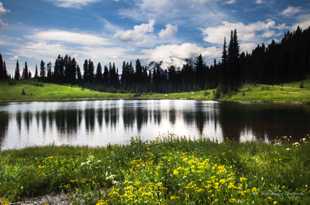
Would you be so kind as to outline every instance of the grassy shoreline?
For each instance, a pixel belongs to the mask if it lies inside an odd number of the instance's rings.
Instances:
[[[0,152],[0,198],[3,202],[15,202],[52,193],[56,194],[65,193],[72,204],[186,204],[190,202],[196,204],[310,204],[310,165],[309,161],[310,144],[307,138],[298,143],[293,144],[289,143],[276,144],[252,143],[238,144],[231,142],[220,144],[214,143],[204,140],[191,141],[183,139],[171,139],[161,140],[144,143],[138,140],[134,140],[128,145],[115,145],[102,148],[72,147],[54,147],[30,148],[19,150],[13,150]]]
[[[181,100],[215,100],[214,90],[207,90],[187,92],[167,93],[143,93],[139,94],[133,93],[125,93],[99,92],[75,86],[61,85],[47,83],[29,82],[24,82],[11,83],[5,82],[0,83],[0,103],[15,102],[51,101],[68,101],[91,100],[114,100],[123,99],[130,100],[128,99],[141,100],[158,100],[162,99]],[[303,88],[300,88],[300,82],[297,82],[280,85],[245,85],[237,92],[231,93],[228,95],[222,96],[218,101],[246,103],[272,103],[295,104],[310,104],[310,79],[303,82]]]

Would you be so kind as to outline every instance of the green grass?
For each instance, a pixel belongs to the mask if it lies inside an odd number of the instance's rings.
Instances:
[[[91,90],[75,86],[60,85],[47,83],[29,82],[22,81],[24,82],[18,82],[14,83],[14,82],[9,83],[5,82],[0,84],[0,101],[6,102],[11,101],[58,101],[88,99],[110,99],[131,98],[134,94],[124,93],[114,93],[98,92]],[[22,94],[23,89],[25,91],[25,95]]]
[[[304,88],[300,88],[301,82],[297,82],[280,85],[273,85],[275,86],[267,85],[260,85],[262,84],[254,85],[246,85],[241,88],[237,93],[233,93],[229,95],[222,98],[222,100],[226,101],[241,102],[248,102],[252,103],[259,102],[284,103],[289,103],[310,104],[310,80],[306,80],[303,84],[304,84]]]
[[[22,81],[24,82],[9,83],[5,82],[0,83],[0,102],[21,101],[55,101],[78,100],[123,99],[177,99],[200,100],[214,100],[214,90],[208,90],[188,92],[166,93],[144,93],[140,94],[130,93],[123,93],[99,92],[92,90],[86,89],[76,86],[59,85],[55,84]],[[280,103],[289,103],[310,104],[310,79],[303,82],[305,88],[300,88],[300,82],[296,82],[287,84],[270,86],[272,85],[245,85],[237,92],[231,93],[222,97],[217,100],[224,101],[257,103],[257,102]],[[22,94],[23,90],[26,91],[24,95]]]
[[[52,193],[66,193],[73,203],[97,204],[310,204],[310,160],[310,143],[306,138],[299,143],[291,144],[286,143],[278,144],[250,143],[243,144],[229,143],[217,144],[205,140],[189,141],[184,139],[168,138],[147,143],[143,143],[139,140],[132,140],[131,144],[124,146],[109,146],[105,148],[65,147],[55,147],[29,148],[21,150],[4,151],[0,153],[0,200],[13,202]]]

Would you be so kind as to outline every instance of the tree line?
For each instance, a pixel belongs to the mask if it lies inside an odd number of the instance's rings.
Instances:
[[[273,40],[269,45],[262,44],[257,46],[251,53],[240,52],[238,35],[236,30],[231,31],[230,39],[228,44],[225,37],[223,48],[222,59],[218,63],[215,59],[213,65],[207,65],[201,55],[191,59],[186,59],[184,64],[181,68],[172,65],[166,69],[162,69],[162,62],[151,62],[147,65],[142,65],[139,59],[134,62],[123,62],[120,75],[118,69],[113,62],[103,66],[99,62],[96,66],[93,61],[89,59],[84,61],[82,70],[74,57],[58,55],[53,67],[51,62],[47,63],[41,61],[38,69],[36,65],[34,76],[30,71],[26,62],[21,72],[19,64],[17,60],[14,76],[12,77],[8,76],[5,63],[0,55],[0,79],[4,80],[10,78],[17,80],[22,80],[35,79],[40,81],[67,84],[75,84],[100,90],[121,90],[142,92],[153,91],[161,92],[195,90],[210,88],[217,88],[222,93],[224,93],[236,90],[244,83],[255,83],[276,84],[305,79],[310,73],[310,28],[303,30],[299,27],[295,31],[286,33],[281,41],[277,43]]]

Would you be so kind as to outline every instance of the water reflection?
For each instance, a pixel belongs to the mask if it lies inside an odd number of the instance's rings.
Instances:
[[[309,108],[297,106],[296,107],[286,106],[244,105],[209,102],[187,101],[105,101],[83,102],[41,103],[25,103],[0,105],[0,149],[20,148],[31,146],[38,146],[51,144],[60,145],[66,144],[74,145],[100,146],[112,143],[124,144],[129,142],[130,138],[134,136],[140,136],[147,141],[161,134],[173,133],[183,136],[196,137],[203,136],[221,142],[225,140],[247,141],[252,140],[269,140],[279,136],[288,136],[303,137],[310,132],[310,113]]]
[[[8,114],[4,112],[0,112],[0,147],[2,146],[2,142],[6,136],[8,128],[9,120],[9,116]]]

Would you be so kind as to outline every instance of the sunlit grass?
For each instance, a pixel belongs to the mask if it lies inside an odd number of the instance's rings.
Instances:
[[[46,194],[65,192],[76,203],[97,204],[309,204],[310,191],[309,187],[310,177],[310,143],[306,140],[293,144],[274,144],[252,143],[241,144],[231,143],[216,144],[202,139],[197,141],[190,141],[183,139],[167,139],[144,143],[139,140],[132,140],[131,144],[126,146],[115,145],[104,148],[56,147],[29,148],[21,150],[5,151],[0,154],[0,199],[8,201],[17,201],[30,197],[34,197]]]
[[[285,103],[310,103],[310,80],[305,80],[301,87],[301,82],[296,82],[280,85],[259,85],[261,84],[255,85],[246,85],[242,87],[239,91],[230,95],[224,97],[221,99],[226,101],[243,102],[262,102]]]
[[[17,101],[53,101],[76,100],[89,100],[122,99],[150,99],[154,100],[159,99],[177,99],[200,100],[214,100],[215,89],[187,92],[163,93],[140,93],[108,92],[100,92],[75,86],[51,84],[52,83],[41,83],[30,81],[28,82],[22,81],[20,82],[4,82],[0,83],[0,102]],[[245,85],[236,92],[230,93],[216,100],[224,101],[241,102],[253,102],[290,103],[301,103],[306,104],[310,103],[310,80],[305,80],[301,85],[301,82],[296,82],[280,85],[263,85],[259,84],[255,85]]]

